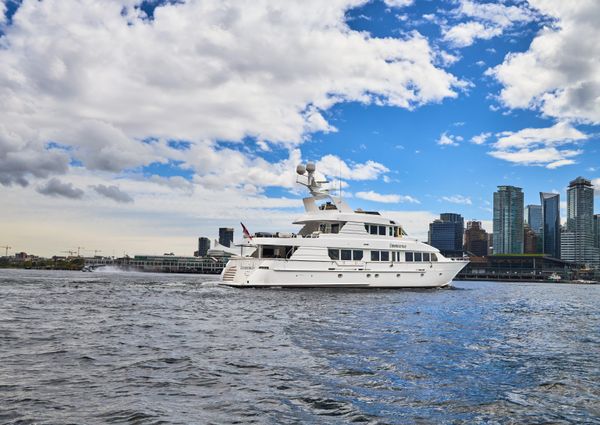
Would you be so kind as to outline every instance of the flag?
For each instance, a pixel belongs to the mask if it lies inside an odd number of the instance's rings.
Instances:
[[[243,223],[240,223],[242,227],[243,231],[243,234],[245,238],[249,238],[252,242],[252,237],[248,230]]]

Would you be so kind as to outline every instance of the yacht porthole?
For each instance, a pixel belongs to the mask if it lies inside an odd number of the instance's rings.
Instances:
[[[421,277],[425,276],[424,275],[424,273],[421,273]]]
[[[338,278],[342,278],[343,276],[344,275],[340,273],[339,275],[338,273]]]
[[[367,274],[366,277],[369,278],[371,277],[371,274]]]
[[[378,278],[379,276],[379,274],[375,274],[375,278]]]
[[[398,272],[398,274],[396,274],[396,277],[400,277],[401,276]]]

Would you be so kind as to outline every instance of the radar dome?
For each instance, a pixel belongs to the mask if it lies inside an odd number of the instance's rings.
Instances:
[[[304,165],[300,164],[299,163],[296,170],[297,174],[302,175],[306,172],[306,169]]]
[[[316,167],[314,163],[313,163],[310,162],[306,164],[306,171],[310,172],[308,173],[313,173],[316,169]]]

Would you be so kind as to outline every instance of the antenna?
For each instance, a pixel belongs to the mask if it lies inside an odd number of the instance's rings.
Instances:
[[[338,158],[339,172],[339,194],[340,200],[342,197],[342,180],[341,182],[342,171],[341,158]]]
[[[8,251],[13,248],[10,246],[1,246],[0,248],[4,248],[5,250],[5,256],[8,257]]]

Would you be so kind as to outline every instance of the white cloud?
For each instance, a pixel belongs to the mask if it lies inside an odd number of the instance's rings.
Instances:
[[[481,145],[485,143],[487,139],[491,136],[491,133],[489,132],[483,132],[478,135],[474,136],[471,138],[471,142],[477,145]]]
[[[555,19],[554,25],[543,28],[531,43],[527,51],[520,53],[513,53],[506,56],[503,63],[489,70],[488,74],[493,76],[504,86],[500,94],[500,99],[507,108],[528,108],[540,111],[547,116],[596,124],[600,123],[600,45],[597,41],[600,37],[598,23],[600,19],[600,3],[596,0],[582,0],[575,2],[544,0],[530,0],[530,4],[543,14]]]
[[[414,0],[384,0],[385,4],[390,7],[394,7],[399,8],[409,6],[413,4]]]
[[[503,4],[489,3],[480,3],[467,0],[461,0],[459,6],[453,13],[460,18],[466,17],[471,19],[465,22],[461,22],[454,26],[444,28],[442,32],[444,40],[459,48],[470,46],[477,39],[482,39],[487,40],[500,35],[507,29],[517,23],[526,23],[535,19],[535,14],[523,5],[515,6],[508,6]]]
[[[451,196],[442,196],[441,200],[452,203],[457,204],[472,205],[471,197],[467,197],[462,195],[453,195]]]
[[[406,195],[390,194],[383,194],[377,193],[373,191],[369,191],[365,192],[359,192],[355,193],[355,197],[358,198],[370,201],[384,203],[403,203],[403,202],[420,204],[420,201],[415,198],[411,196]]]
[[[11,178],[3,176],[2,183],[25,183],[29,178],[64,173],[64,156],[68,155],[92,170],[115,171],[179,157],[164,141],[173,139],[204,145],[216,140],[240,141],[249,136],[260,140],[263,150],[266,142],[295,147],[313,133],[335,131],[323,113],[339,102],[356,102],[410,108],[456,96],[454,88],[462,85],[455,77],[434,65],[437,55],[426,38],[414,31],[403,38],[375,38],[364,32],[352,31],[345,22],[346,11],[365,2],[350,0],[324,3],[316,0],[284,5],[272,0],[226,2],[218,0],[167,4],[157,7],[150,21],[133,0],[83,0],[79,2],[50,1],[26,1],[19,7],[12,25],[5,26],[0,59],[0,161],[3,169],[18,169]],[[47,156],[46,144],[50,140],[67,146],[69,150]],[[154,145],[141,141],[150,137],[158,140]]]
[[[348,164],[340,158],[334,155],[326,155],[316,162],[317,171],[326,176],[331,177],[339,177],[341,174],[341,178],[352,180],[375,180],[381,175],[390,171],[387,167],[380,163],[369,160],[364,163]]]
[[[503,29],[494,26],[487,27],[478,22],[472,21],[467,22],[460,23],[443,31],[443,39],[456,47],[461,47],[459,48],[470,46],[477,39],[490,39],[501,34]]]
[[[113,200],[120,203],[132,203],[133,199],[130,195],[120,190],[119,186],[113,185],[107,186],[102,184],[98,184],[100,185],[92,186],[93,190],[101,195],[105,197]]]
[[[37,192],[44,195],[55,197],[62,197],[72,199],[81,199],[84,195],[84,191],[80,189],[75,187],[72,183],[65,183],[56,178],[52,178],[45,184],[37,188]]]
[[[589,137],[566,122],[560,122],[551,127],[545,128],[526,128],[516,132],[507,132],[499,133],[497,141],[492,145],[494,150],[488,153],[494,157],[518,164],[525,165],[545,166],[547,168],[552,169],[576,163],[573,157],[580,155],[583,150],[572,148]]]
[[[5,22],[6,18],[5,19],[6,8],[7,10],[5,0],[0,0],[0,25],[1,25]]]
[[[441,146],[459,146],[458,142],[462,140],[462,136],[456,136],[447,134],[447,132],[445,132],[441,134],[439,139],[437,140],[437,144]]]

